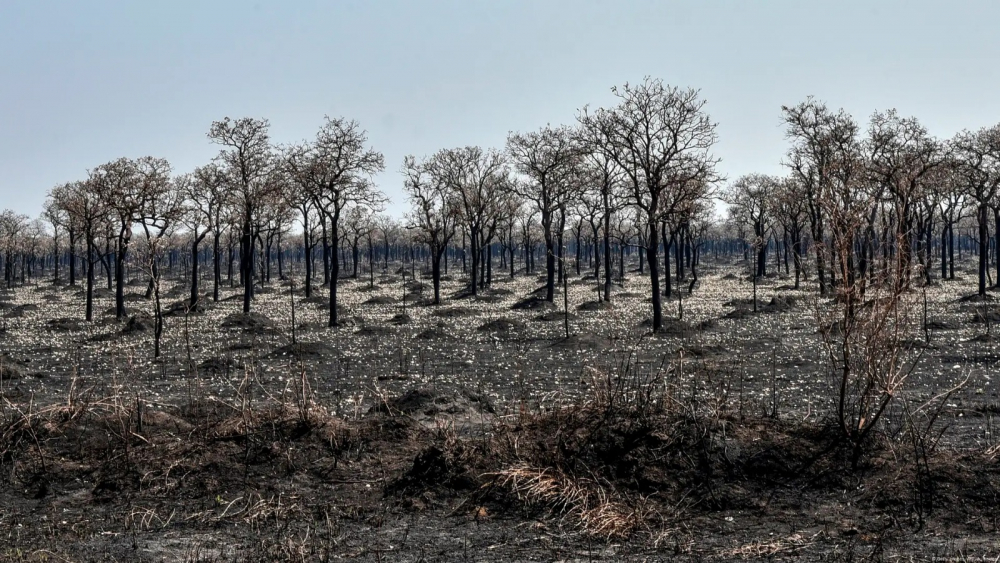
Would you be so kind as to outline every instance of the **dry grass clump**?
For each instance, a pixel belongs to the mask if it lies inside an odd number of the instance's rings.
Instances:
[[[670,407],[662,368],[638,369],[626,357],[613,373],[589,370],[593,379],[589,396],[583,401],[535,411],[522,408],[514,414],[494,416],[479,436],[457,437],[454,431],[439,433],[434,444],[421,452],[414,461],[413,467],[390,487],[390,492],[417,493],[421,488],[464,487],[475,491],[471,497],[478,502],[494,502],[504,505],[515,504],[544,511],[572,522],[587,534],[607,540],[627,538],[647,528],[657,516],[646,498],[650,483],[640,475],[652,452],[673,444],[671,425],[676,423],[678,411]]]
[[[556,469],[519,466],[506,468],[489,476],[496,478],[496,484],[510,491],[520,502],[547,507],[562,514],[575,518],[586,533],[606,540],[627,538],[646,526],[651,515],[649,506],[640,499],[624,498],[619,491],[611,492],[595,480],[570,476]]]

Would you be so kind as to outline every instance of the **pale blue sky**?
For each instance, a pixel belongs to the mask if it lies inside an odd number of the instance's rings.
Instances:
[[[221,1],[0,0],[0,206],[35,215],[51,185],[84,177],[86,169],[118,157],[150,155],[169,159],[179,173],[211,160],[217,150],[205,137],[211,121],[226,116],[267,117],[277,143],[312,138],[324,114],[358,119],[388,163],[378,182],[401,210],[399,166],[404,154],[426,155],[440,148],[471,144],[502,147],[508,131],[533,129],[548,123],[572,123],[579,107],[612,103],[609,87],[649,75],[675,85],[701,88],[710,115],[719,123],[721,170],[731,178],[750,172],[778,173],[786,146],[778,110],[811,94],[864,120],[874,110],[895,107],[905,115],[916,115],[937,136],[1000,122],[1000,33],[1000,2],[986,1],[583,1]]]

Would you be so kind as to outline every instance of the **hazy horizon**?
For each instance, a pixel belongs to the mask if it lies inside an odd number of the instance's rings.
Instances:
[[[1000,5],[988,2],[782,2],[466,2],[214,2],[210,5],[189,1],[160,4],[121,1],[6,3],[0,10],[0,131],[1,207],[37,217],[48,188],[84,177],[87,169],[122,156],[166,157],[179,174],[209,161],[219,150],[205,137],[211,122],[226,117],[267,117],[276,144],[312,138],[325,114],[359,120],[373,147],[386,155],[386,171],[376,178],[380,187],[393,201],[388,210],[397,216],[405,207],[398,170],[405,154],[426,155],[443,148],[468,145],[502,148],[509,131],[534,130],[546,124],[573,123],[579,107],[613,104],[610,87],[652,76],[673,85],[700,89],[712,119],[718,123],[720,171],[731,179],[750,172],[783,173],[780,162],[786,148],[779,107],[814,96],[835,108],[844,107],[863,125],[872,111],[897,108],[902,115],[916,117],[939,138],[1000,122],[1000,105],[994,93],[1000,81],[993,59],[1000,51],[1000,41],[992,31]]]

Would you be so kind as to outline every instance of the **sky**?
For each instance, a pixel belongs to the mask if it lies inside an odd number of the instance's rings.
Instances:
[[[619,1],[575,0],[331,0],[325,1],[149,0],[0,0],[0,206],[36,217],[50,187],[86,177],[87,170],[115,158],[151,155],[168,159],[179,174],[211,161],[219,149],[206,136],[211,122],[227,116],[268,118],[276,144],[313,138],[325,115],[354,118],[367,130],[371,145],[385,155],[387,169],[375,179],[392,201],[387,211],[399,215],[406,207],[399,170],[405,155],[427,156],[440,149],[469,145],[502,148],[508,133],[574,122],[580,108],[613,105],[612,86],[653,77],[672,85],[699,89],[712,119],[718,123],[720,171],[731,180],[745,173],[783,174],[781,161],[788,145],[781,122],[781,106],[798,103],[810,95],[853,114],[862,124],[873,111],[895,108],[904,116],[914,116],[939,137],[1000,123],[1000,36],[993,27],[1000,19],[1000,1],[898,0]]]

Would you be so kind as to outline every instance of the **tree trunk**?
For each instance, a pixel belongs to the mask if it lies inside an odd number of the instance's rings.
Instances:
[[[432,279],[434,294],[434,304],[439,306],[440,302],[441,265],[441,259],[447,246],[440,248],[436,248],[432,246],[431,248],[432,258]]]
[[[575,268],[576,274],[578,277],[581,273],[581,243],[582,221],[582,217],[578,222],[575,239]]]
[[[662,308],[659,284],[658,259],[658,250],[660,242],[656,218],[651,216],[648,223],[648,237],[646,248],[646,257],[649,268],[651,287],[653,312],[652,325],[652,331],[657,332],[662,328]]]
[[[993,209],[994,221],[994,234],[995,244],[1000,244],[1000,207],[998,207]],[[996,254],[999,249],[1000,251],[1000,247],[995,247],[995,258],[997,258],[995,262],[996,274],[995,286],[1000,288],[1000,254]]]
[[[69,251],[69,286],[76,286],[76,233],[73,231],[69,231],[69,242],[70,246]]]
[[[950,223],[948,228],[949,264],[949,279],[954,279],[955,250],[954,224]]]
[[[673,235],[669,238],[667,237],[666,228],[666,223],[661,223],[661,231],[660,233],[663,241],[664,251],[664,288],[663,295],[669,299],[672,295],[672,283],[670,263],[670,252],[673,242]]]
[[[471,287],[472,295],[476,296],[478,292],[479,268],[480,253],[478,249],[478,234],[477,229],[473,228],[470,231],[469,242],[471,258]],[[464,253],[463,255],[463,265],[464,263]]]
[[[334,327],[338,326],[337,298],[337,289],[340,266],[340,261],[334,257],[331,263],[332,270],[330,274],[330,280],[329,284],[330,292],[329,300],[330,308],[329,320],[328,327]],[[331,244],[330,246],[335,249],[339,247],[338,217],[335,215],[331,220],[330,230]]]
[[[220,235],[217,231],[213,231],[213,301],[218,302],[219,300],[219,289],[221,282],[221,260]]]
[[[358,240],[355,240],[352,245],[352,255],[353,269],[352,278],[357,279],[359,275],[359,251]]]
[[[254,246],[252,238],[250,219],[248,216],[244,221],[241,247],[240,266],[242,282],[244,292],[243,299],[243,313],[249,313],[251,309],[251,303],[253,287],[253,250]]]
[[[199,236],[196,231],[192,237],[192,261],[191,276],[190,309],[195,309],[198,304],[199,298],[199,281],[198,277],[199,273],[198,246],[205,234]],[[158,291],[154,288],[154,297],[158,298]]]
[[[979,251],[978,256],[979,260],[978,265],[978,295],[982,296],[986,296],[986,279],[988,259],[988,228],[987,205],[981,202],[978,206],[978,219]]]
[[[124,268],[126,253],[128,242],[127,238],[119,237],[118,243],[115,255],[115,299],[116,319],[121,320],[126,314],[126,310],[124,300]]]
[[[610,236],[610,213],[606,213],[604,220],[604,237],[603,241],[604,249],[605,275],[604,292],[604,300],[610,302],[611,298],[612,271],[612,262]]]
[[[87,279],[85,315],[85,321],[93,321],[93,298],[95,249],[92,239],[88,236],[87,239],[87,270],[86,275]]]
[[[330,268],[331,264],[330,255],[330,244],[326,218],[321,221],[322,235],[323,267],[324,265],[323,274],[323,282],[325,286],[330,283]]]

